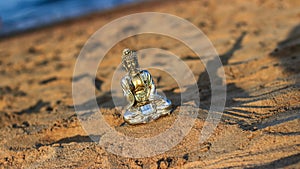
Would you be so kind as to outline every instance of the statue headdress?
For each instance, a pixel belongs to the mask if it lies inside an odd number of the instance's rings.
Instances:
[[[126,64],[127,66],[127,62],[135,62],[138,69],[138,61],[137,54],[136,52],[131,50],[127,48],[128,49],[125,49],[123,50],[122,61],[123,66],[127,67]]]

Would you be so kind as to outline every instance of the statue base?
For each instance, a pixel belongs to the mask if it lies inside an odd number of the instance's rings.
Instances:
[[[167,99],[160,99],[158,100],[153,100],[148,103],[144,105],[137,106],[133,106],[127,109],[123,117],[126,122],[130,124],[141,124],[150,122],[159,118],[159,117],[167,115],[171,113],[172,109],[171,102]]]

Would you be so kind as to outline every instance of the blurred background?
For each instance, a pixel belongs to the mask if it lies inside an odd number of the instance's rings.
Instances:
[[[259,168],[263,169],[284,168],[300,168],[300,22],[300,1],[292,0],[256,0],[248,1],[232,0],[226,1],[212,0],[62,0],[0,0],[0,16],[1,20],[0,39],[0,168],[214,168]],[[148,125],[131,126],[125,124],[122,116],[112,99],[111,86],[115,71],[121,63],[121,53],[124,48],[130,48],[136,50],[158,48],[173,53],[186,63],[194,74],[200,97],[199,113],[191,130],[180,143],[169,151],[153,157],[136,159],[115,155],[92,141],[99,140],[104,136],[96,133],[88,134],[74,110],[72,82],[88,81],[94,86],[97,103],[106,122],[119,133],[134,138],[148,138],[171,129],[180,112],[181,94],[195,92],[188,85],[181,90],[170,74],[159,70],[150,70],[158,90],[162,90],[174,104],[175,112]],[[73,76],[74,68],[78,57],[86,43],[96,31],[113,20],[130,14],[149,11],[167,13],[186,19],[204,32],[218,52],[223,66],[215,66],[215,58],[205,62],[208,68],[216,67],[214,75],[219,75],[222,68],[226,76],[226,104],[221,121],[209,139],[200,144],[199,140],[210,106],[219,102],[212,102],[212,95],[210,78],[199,56],[208,60],[213,55],[203,52],[197,54],[178,39],[158,34],[140,34],[120,40],[107,53],[99,66],[95,77],[88,74]],[[116,26],[109,30],[117,36],[139,30],[140,26],[130,26],[123,28]],[[94,37],[95,43],[85,50],[89,60],[92,53],[96,53],[102,47],[106,46]],[[197,38],[184,28],[172,23],[173,28],[192,39]],[[87,110],[79,116],[87,120],[94,119],[95,112]],[[140,56],[141,60],[147,58],[156,60],[161,56],[148,53]],[[134,23],[144,24],[147,20],[133,20]],[[81,106],[89,105],[96,99],[92,98]],[[92,123],[94,128],[101,128],[102,124]],[[175,70],[179,66],[168,62]],[[131,150],[120,147],[125,152],[131,152]],[[108,36],[104,41],[112,41]],[[166,22],[158,26],[164,27]]]
[[[124,5],[138,1],[136,0],[11,0],[7,1],[0,1],[0,36],[9,34],[14,32],[23,31],[27,29],[43,26],[57,22],[87,14],[103,10],[106,10],[117,6]]]

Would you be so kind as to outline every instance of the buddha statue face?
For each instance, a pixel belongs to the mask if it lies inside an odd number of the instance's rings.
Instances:
[[[134,75],[138,73],[139,71],[139,67],[137,58],[136,53],[137,52],[132,51],[129,49],[125,49],[123,50],[122,63],[123,67],[125,68],[127,72],[129,72],[130,75]]]

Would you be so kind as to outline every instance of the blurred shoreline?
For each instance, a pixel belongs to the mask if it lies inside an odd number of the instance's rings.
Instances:
[[[163,1],[157,0],[137,0],[135,1],[130,2],[132,3],[125,4],[121,4],[117,6],[108,9],[104,9],[90,12],[91,13],[86,13],[76,17],[65,18],[60,20],[57,20],[52,22],[39,25],[25,29],[11,31],[7,33],[1,33],[1,28],[0,31],[0,41],[4,40],[8,38],[19,36],[25,34],[34,32],[42,30],[51,29],[55,27],[66,26],[70,25],[68,24],[73,24],[77,22],[81,22],[87,20],[99,17],[104,17],[116,15],[123,13],[134,13],[153,8],[157,6],[166,5],[164,4],[177,2],[179,0],[167,0]],[[150,11],[152,10],[147,10]]]
[[[1,22],[0,35],[7,34],[11,34],[15,32],[22,31],[33,28],[52,24],[52,23],[61,22],[65,20],[82,16],[87,15],[91,13],[107,10],[123,5],[134,3],[138,1],[144,1],[142,0],[111,0],[107,1],[89,0],[84,1],[78,0],[32,0],[28,1],[16,0],[12,0],[7,2],[0,2],[0,17]]]

